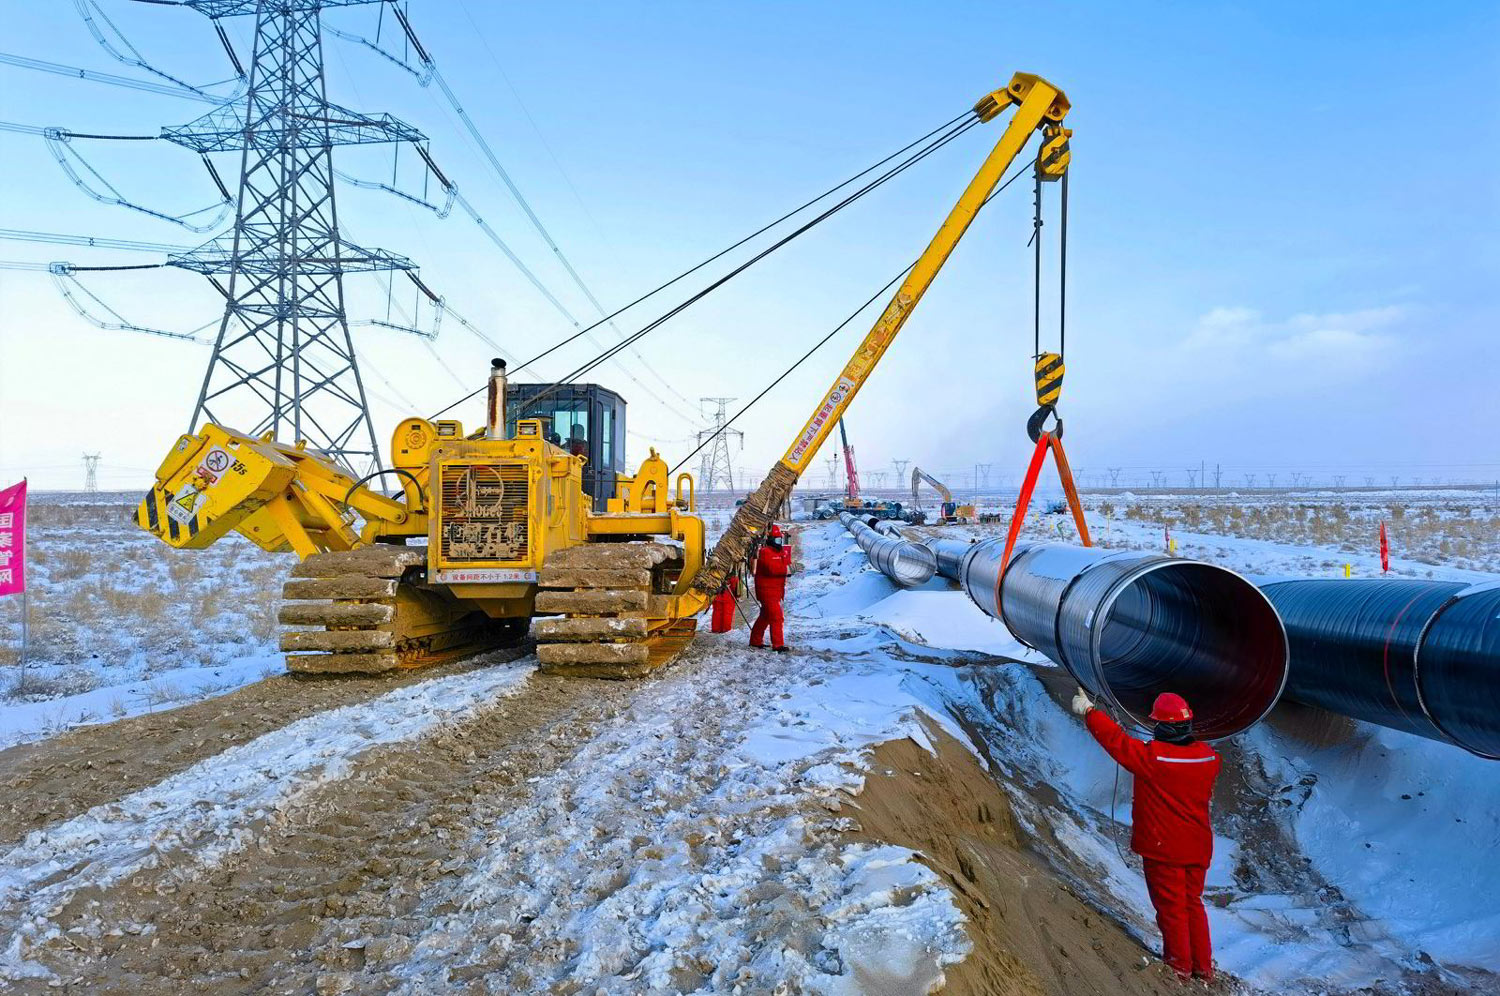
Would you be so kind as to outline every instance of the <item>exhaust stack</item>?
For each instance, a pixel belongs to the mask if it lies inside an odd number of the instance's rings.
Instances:
[[[504,434],[506,399],[508,383],[506,373],[506,362],[499,357],[491,360],[491,370],[488,386],[486,431],[485,438],[491,440],[499,440],[505,438]]]
[[[1014,637],[1063,666],[1090,694],[1107,702],[1143,728],[1150,729],[1149,713],[1154,696],[1167,690],[1183,695],[1194,709],[1196,735],[1213,741],[1241,732],[1258,722],[1275,704],[1288,677],[1288,639],[1275,607],[1252,583],[1233,572],[1213,565],[1143,553],[1045,544],[1021,545],[1009,565],[1000,564],[1005,543],[993,539],[960,551],[944,548],[944,560],[959,559],[961,586],[984,612],[1003,621]]]

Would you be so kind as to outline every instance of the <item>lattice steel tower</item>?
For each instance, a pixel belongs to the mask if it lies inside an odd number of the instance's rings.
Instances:
[[[97,476],[97,468],[102,454],[97,453],[91,454],[85,452],[82,456],[85,470],[84,492],[89,493],[94,493],[98,491]]]
[[[729,397],[705,397],[700,399],[700,405],[715,405],[717,410],[713,413],[713,428],[698,433],[698,441],[701,445],[707,438],[712,437],[701,459],[697,485],[704,492],[713,491],[717,486],[733,492],[734,482],[729,445],[730,437],[736,437],[741,447],[743,446],[743,432],[726,428],[728,420],[727,406],[736,399]]]
[[[335,206],[332,148],[340,145],[424,140],[423,134],[386,114],[368,115],[343,108],[325,99],[320,8],[372,3],[379,0],[187,0],[184,4],[212,18],[253,14],[257,20],[247,96],[184,126],[163,129],[163,137],[202,154],[229,151],[242,152],[234,231],[170,262],[206,275],[226,297],[226,308],[190,427],[211,419],[255,435],[271,432],[284,441],[304,440],[354,469],[378,464],[379,450],[347,320],[342,276],[346,273],[414,269],[412,262],[395,254],[354,245],[340,237]]]

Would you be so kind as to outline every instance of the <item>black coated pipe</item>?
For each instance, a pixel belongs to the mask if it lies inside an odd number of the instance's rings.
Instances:
[[[993,539],[973,546],[962,556],[960,584],[985,613],[1002,620],[1016,638],[1065,667],[1084,688],[1148,730],[1151,705],[1157,694],[1171,690],[1185,697],[1193,709],[1195,734],[1209,740],[1230,736],[1254,725],[1275,705],[1287,678],[1287,636],[1271,603],[1250,581],[1222,567],[1150,554],[1045,544],[1020,546],[1008,565],[1002,563],[1004,542]]]
[[[1396,579],[1267,581],[1260,587],[1285,622],[1292,663],[1286,694],[1295,700],[1361,720],[1457,745],[1479,756],[1500,760],[1500,585]]]

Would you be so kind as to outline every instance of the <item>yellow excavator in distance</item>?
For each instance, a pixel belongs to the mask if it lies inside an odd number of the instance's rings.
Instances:
[[[212,423],[177,440],[136,514],[138,524],[175,548],[204,548],[233,529],[268,551],[294,551],[301,559],[283,588],[281,645],[291,672],[373,673],[424,665],[516,641],[533,627],[543,669],[596,677],[636,677],[663,665],[691,639],[699,614],[749,555],[984,203],[1034,132],[1043,133],[1037,163],[1044,179],[1060,179],[1069,164],[1068,131],[1060,126],[1070,106],[1064,94],[1042,78],[1020,72],[973,107],[983,123],[1014,107],[1005,131],[928,246],[776,466],[741,506],[710,553],[688,473],[669,482],[668,464],[653,450],[634,475],[620,475],[601,513],[583,488],[585,457],[549,440],[541,418],[506,419],[507,378],[503,361],[491,366],[486,426],[470,436],[456,420],[403,419],[392,434],[392,471],[402,481],[399,495],[383,496],[320,451],[242,434]]]
[[[976,511],[974,504],[961,505],[956,502],[950,489],[940,481],[920,468],[914,466],[911,475],[911,492],[913,503],[920,511],[921,506],[920,493],[920,485],[924,482],[938,492],[941,498],[938,521],[945,524],[975,521]]]

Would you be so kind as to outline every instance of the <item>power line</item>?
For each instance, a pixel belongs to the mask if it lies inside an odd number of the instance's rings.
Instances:
[[[159,70],[144,60],[139,52],[94,0],[74,0],[74,5],[96,42],[110,55],[118,61],[141,69],[186,90],[215,99],[232,100],[242,93],[245,80],[243,71],[235,60],[238,76],[230,78],[239,80],[241,84],[234,92],[222,98],[206,92],[203,87],[193,85]],[[99,26],[100,21],[107,25],[127,52],[123,52],[107,39]],[[213,83],[206,86],[220,85],[228,80]]]
[[[232,97],[219,97],[196,90],[144,81],[45,61],[8,53],[0,53],[0,63],[22,68],[133,89],[141,91],[199,101],[217,105],[227,103]]]
[[[0,229],[0,240],[31,242],[171,254],[182,254],[192,251],[190,246],[176,245],[102,237],[43,232],[15,229]]]
[[[393,3],[392,9],[402,29],[425,68],[425,78],[419,76],[419,83],[424,86],[430,81],[435,81],[447,102],[484,158],[579,290],[603,318],[589,328],[605,323],[609,323],[619,338],[625,338],[596,297],[513,180],[440,71],[435,61],[417,37],[404,11]],[[538,291],[577,329],[583,325],[498,237],[466,199],[458,194],[457,200],[460,206],[523,273]],[[629,379],[665,408],[691,423],[701,423],[699,418],[674,406],[640,381],[617,360],[617,365]],[[635,358],[685,404],[692,405],[636,351],[632,351]],[[359,41],[399,64],[403,63],[368,40],[356,37]]]

